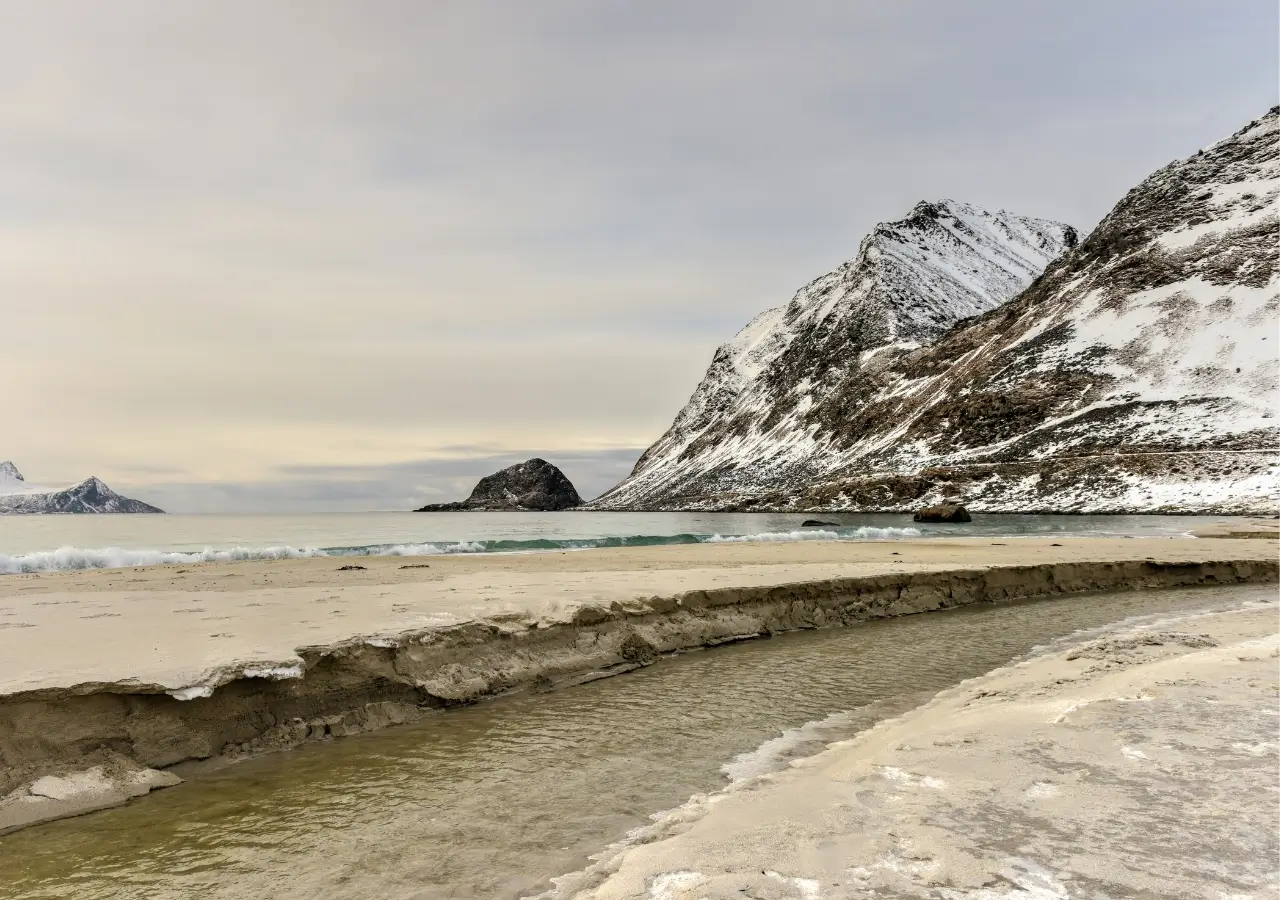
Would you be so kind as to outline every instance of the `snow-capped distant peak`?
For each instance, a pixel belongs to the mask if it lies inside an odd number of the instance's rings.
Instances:
[[[77,484],[60,489],[27,483],[12,461],[0,462],[0,515],[19,514],[76,513],[158,513],[162,510],[140,501],[121,496],[112,490],[99,478],[93,476]]]
[[[10,496],[40,494],[48,492],[53,489],[40,485],[27,482],[12,461],[0,462],[0,497]]]

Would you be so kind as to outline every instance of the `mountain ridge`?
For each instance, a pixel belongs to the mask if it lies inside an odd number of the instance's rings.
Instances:
[[[707,468],[753,453],[788,419],[801,419],[823,400],[847,391],[843,379],[858,376],[856,363],[891,347],[909,349],[935,338],[956,322],[988,311],[1023,288],[1053,259],[1078,241],[1077,231],[1069,225],[998,211],[993,213],[965,202],[945,200],[917,203],[903,220],[877,224],[861,241],[856,256],[802,287],[787,305],[762,312],[716,352],[706,374],[667,432],[641,456],[628,480],[588,505],[592,508],[624,508],[672,481],[704,480]],[[815,458],[820,448],[802,446],[811,428],[802,422],[767,449],[774,467],[790,467],[798,477],[815,474],[827,462]],[[789,440],[798,430],[801,441]]]
[[[925,343],[889,342],[844,362],[844,371],[823,364],[821,347],[796,346],[804,365],[774,373],[793,389],[814,374],[829,381],[797,415],[776,407],[737,422],[723,410],[700,419],[701,433],[677,446],[670,431],[644,454],[630,477],[591,505],[603,508],[666,509],[904,510],[954,497],[977,511],[1271,513],[1276,507],[1280,360],[1277,356],[1277,207],[1280,200],[1280,109],[1275,108],[1235,133],[1184,159],[1168,163],[1127,193],[1085,240],[1055,260],[1020,294],[952,325]]]

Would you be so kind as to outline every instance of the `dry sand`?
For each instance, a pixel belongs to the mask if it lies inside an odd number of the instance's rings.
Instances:
[[[726,900],[730,898],[934,898],[938,900],[1057,900],[1112,897],[1259,900],[1280,895],[1277,776],[1279,627],[1274,603],[1247,610],[1177,619],[1103,637],[971,680],[910,713],[880,725],[786,771],[724,794],[696,799],[649,829],[643,844],[599,864],[594,874],[561,881],[562,894],[593,900]],[[574,888],[583,881],[597,881],[595,888]]]
[[[778,585],[887,574],[1074,562],[1158,561],[1201,562],[1231,559],[1275,560],[1276,548],[1265,541],[1173,539],[1061,539],[959,540],[697,545],[518,555],[451,556],[427,559],[397,557],[198,564],[0,577],[0,695],[44,689],[128,681],[177,691],[206,682],[209,671],[230,664],[257,664],[264,668],[298,665],[297,648],[515,615],[550,622],[566,621],[576,608],[716,588]],[[366,568],[340,572],[342,566],[355,564]]]

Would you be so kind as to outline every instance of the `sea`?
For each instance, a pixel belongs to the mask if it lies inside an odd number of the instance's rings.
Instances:
[[[1226,517],[976,514],[969,524],[925,524],[913,522],[910,514],[581,512],[466,512],[420,513],[398,511],[297,514],[225,515],[60,515],[0,516],[0,574],[6,574],[196,562],[302,558],[318,556],[424,556],[465,553],[525,553],[611,547],[728,542],[770,542],[815,540],[878,541],[941,537],[1099,537],[1164,538],[1184,536]],[[804,526],[812,518],[826,524]]]

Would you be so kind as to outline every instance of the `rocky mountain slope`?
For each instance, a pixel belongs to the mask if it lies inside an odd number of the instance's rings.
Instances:
[[[422,512],[449,511],[555,511],[581,506],[583,501],[570,481],[557,467],[540,458],[533,458],[482,478],[466,501],[427,505],[415,511]]]
[[[12,461],[0,462],[0,515],[14,514],[103,513],[164,513],[161,509],[116,493],[97,477],[91,477],[78,484],[62,489],[51,488],[27,483]]]
[[[717,354],[707,375],[668,433],[644,454],[629,478],[591,505],[603,508],[676,509],[908,509],[954,496],[976,511],[1267,512],[1276,508],[1279,381],[1276,259],[1280,232],[1280,112],[1274,109],[1234,135],[1153,174],[1129,193],[1078,247],[1066,228],[1032,220],[997,243],[994,217],[954,204],[921,205],[903,222],[876,228],[854,261],[802,290],[787,308],[762,314]],[[947,300],[979,293],[987,298],[973,319]],[[1019,270],[992,248],[1012,245],[1021,250]],[[966,275],[984,263],[1005,279]],[[958,245],[974,232],[986,238],[972,250]],[[1017,292],[1037,274],[1035,249],[1046,272],[1024,291]]]

